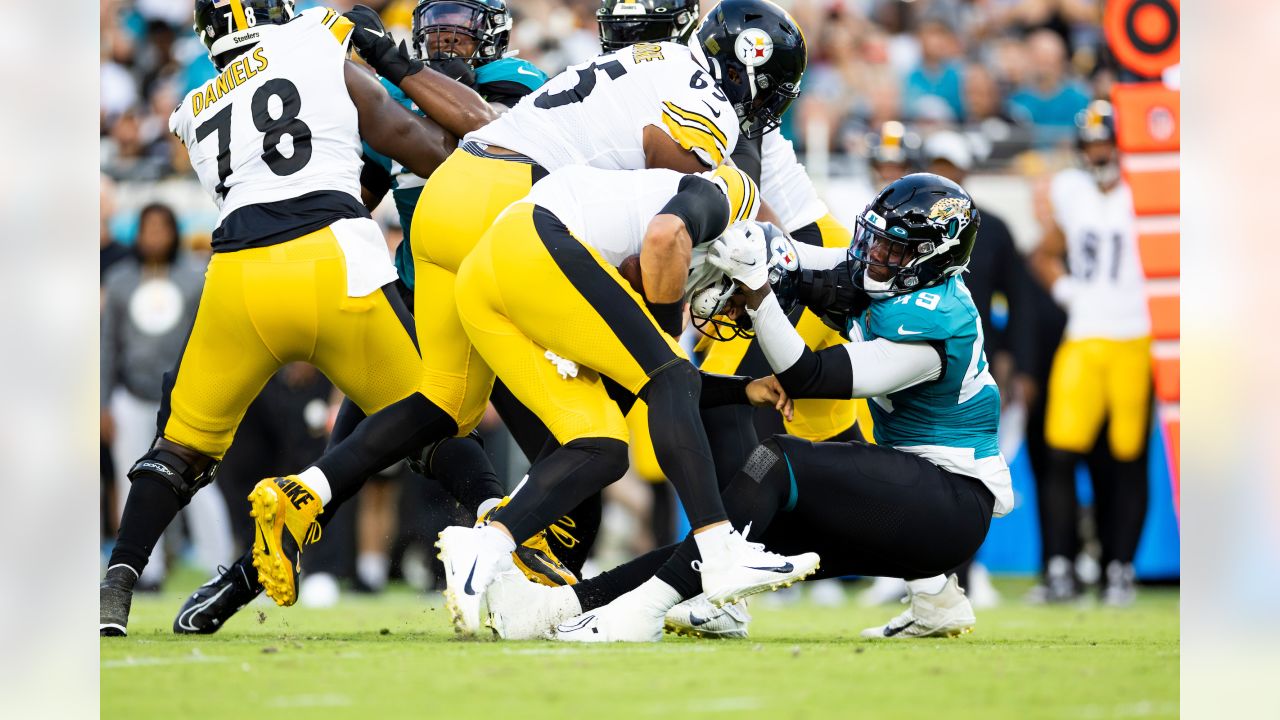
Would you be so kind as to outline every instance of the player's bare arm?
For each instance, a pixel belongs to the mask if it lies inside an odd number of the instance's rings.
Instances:
[[[450,133],[460,137],[491,122],[498,114],[477,92],[443,74],[430,69],[421,60],[411,57],[404,43],[396,46],[374,10],[362,5],[358,5],[343,16],[355,25],[351,43],[358,54],[380,75],[399,87],[429,117]]]
[[[709,169],[693,151],[684,148],[676,141],[656,126],[650,125],[643,129],[643,147],[647,168],[665,168],[684,173],[699,173]]]
[[[692,240],[683,221],[675,215],[659,214],[651,221],[646,231],[640,255],[641,275],[646,298],[650,303],[661,304],[679,302],[682,298],[692,252]]]
[[[438,125],[430,120],[416,115],[394,101],[373,77],[348,60],[345,72],[345,79],[349,94],[358,111],[360,134],[373,149],[396,160],[421,177],[429,176],[444,160],[453,149],[454,139]]]

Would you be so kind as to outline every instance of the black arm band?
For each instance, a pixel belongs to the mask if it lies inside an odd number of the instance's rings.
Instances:
[[[729,206],[725,196],[713,183],[701,177],[689,175],[681,179],[677,192],[658,214],[673,214],[682,220],[695,246],[712,240],[719,236],[729,224]]]
[[[784,371],[775,373],[779,381],[791,399],[852,399],[852,364],[848,353],[842,346],[838,345],[815,352],[807,348],[796,362]]]
[[[683,330],[683,300],[678,300],[670,303],[646,303],[651,314],[657,322],[660,328],[669,335],[677,338]]]
[[[701,379],[702,387],[700,399],[700,408],[708,408],[736,404],[745,404],[749,403],[746,392],[747,385],[752,381],[751,377],[723,375],[701,372]]]

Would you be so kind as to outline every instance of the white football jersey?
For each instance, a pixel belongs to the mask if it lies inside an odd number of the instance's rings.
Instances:
[[[1150,322],[1134,222],[1134,214],[1130,187],[1123,181],[1106,193],[1102,192],[1093,178],[1083,170],[1072,168],[1060,172],[1052,179],[1051,192],[1055,220],[1066,238],[1068,268],[1076,287],[1069,302],[1066,337],[1070,339],[1098,338],[1130,339],[1150,334]]]
[[[467,135],[466,140],[502,147],[528,156],[550,172],[572,164],[623,170],[644,168],[643,131],[646,126],[655,125],[711,167],[721,164],[735,148],[740,132],[739,122],[729,101],[687,46],[665,42],[637,44],[566,69],[490,124]]]
[[[272,203],[322,191],[345,193],[359,202],[362,146],[358,128],[357,111],[347,91],[343,74],[351,23],[333,11],[319,8],[304,11],[285,25],[260,25],[257,47],[233,60],[216,78],[190,92],[170,118],[170,129],[187,148],[197,175],[220,209],[220,222],[245,205]]]
[[[761,193],[764,201],[780,219],[784,230],[789,233],[811,224],[827,214],[829,209],[820,198],[804,167],[798,160],[792,143],[776,129],[764,134],[762,146],[761,175]]]
[[[535,204],[553,213],[580,242],[597,250],[605,261],[616,267],[627,258],[640,253],[648,224],[678,192],[680,183],[688,175],[665,169],[649,169],[629,171],[606,170],[584,166],[569,166],[553,172],[536,184],[521,202]],[[738,208],[740,214],[754,213],[754,207]],[[695,176],[711,179],[711,172]],[[725,228],[714,228],[718,236]]]

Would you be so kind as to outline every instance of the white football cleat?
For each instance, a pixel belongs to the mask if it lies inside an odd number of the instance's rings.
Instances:
[[[908,597],[903,602],[909,602],[909,608],[884,625],[865,629],[861,633],[861,637],[875,639],[892,638],[955,637],[972,631],[976,621],[973,609],[963,590],[958,584],[957,576],[952,573],[941,591],[935,594],[914,593],[908,589]]]
[[[485,625],[490,628],[501,638],[509,640],[548,638],[559,623],[580,613],[581,607],[571,586],[550,587],[531,581],[518,568],[503,573],[491,583],[484,593],[482,612]]]
[[[714,557],[695,561],[694,569],[701,573],[702,587],[708,602],[718,607],[735,602],[754,594],[789,586],[814,573],[819,567],[820,557],[815,553],[804,553],[793,556],[784,556],[765,550],[763,544],[746,541],[743,535],[734,530],[727,534],[718,554]]]
[[[488,527],[476,528],[452,526],[441,531],[436,546],[444,569],[445,581],[444,597],[457,633],[466,636],[476,636],[481,628],[481,605],[485,590],[498,576],[509,569],[514,569],[510,553],[494,547],[486,533],[498,531]]]
[[[621,598],[609,604],[566,620],[555,628],[552,639],[564,642],[598,643],[609,642],[659,642],[663,634],[663,616],[656,617],[635,604],[627,602]]]
[[[664,624],[664,631],[678,635],[710,639],[735,638],[746,638],[748,634],[748,625],[751,620],[745,600],[728,604],[718,608],[707,601],[705,595],[699,595],[677,605],[667,612]]]

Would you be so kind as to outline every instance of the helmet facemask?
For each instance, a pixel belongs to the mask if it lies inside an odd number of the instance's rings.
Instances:
[[[936,211],[928,216],[918,211],[909,212],[892,225],[870,207],[858,218],[853,240],[848,251],[851,283],[878,299],[909,293],[938,284],[967,268],[967,256],[962,264],[940,266],[935,258],[946,255],[961,244],[961,235],[975,215],[968,202],[957,198],[949,198],[935,204]]]
[[[503,57],[512,23],[508,13],[465,1],[441,0],[421,3],[413,10],[412,47],[418,58],[424,61],[433,61],[460,58],[475,67]]]
[[[597,12],[598,29],[602,48],[605,52],[616,51],[637,43],[648,42],[686,42],[694,27],[697,19],[697,6],[694,2],[692,9],[673,8],[657,3],[651,8],[640,2],[625,1],[614,3],[606,2]]]

